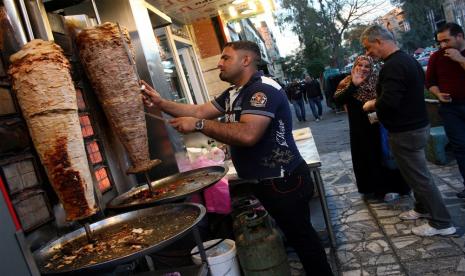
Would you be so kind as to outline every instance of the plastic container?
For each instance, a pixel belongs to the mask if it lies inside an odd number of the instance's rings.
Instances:
[[[207,259],[210,268],[211,276],[240,276],[240,270],[236,254],[236,249],[235,242],[229,239],[225,239],[224,241],[212,248],[206,251]],[[200,265],[202,262],[200,254],[192,255],[192,259],[195,264]],[[211,240],[203,243],[204,249],[220,241],[220,238],[215,240]],[[196,247],[191,250],[191,254],[198,253],[198,247]]]

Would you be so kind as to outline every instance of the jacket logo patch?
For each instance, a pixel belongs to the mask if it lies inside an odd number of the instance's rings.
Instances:
[[[262,92],[257,92],[251,97],[250,102],[251,106],[258,107],[265,107],[266,105],[267,100],[267,96]]]

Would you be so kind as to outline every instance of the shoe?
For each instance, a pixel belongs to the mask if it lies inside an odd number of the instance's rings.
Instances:
[[[321,120],[318,118],[314,120],[316,121],[314,122],[317,122]]]
[[[390,203],[396,201],[400,199],[400,195],[397,193],[386,193],[384,197],[384,201],[387,203]]]
[[[412,233],[418,236],[421,236],[426,237],[438,235],[445,236],[453,234],[456,232],[456,228],[452,226],[447,228],[442,229],[438,229],[431,226],[427,223],[420,226],[414,227],[412,229]]]
[[[465,188],[464,190],[456,194],[457,197],[460,198],[465,199]]]
[[[430,216],[429,214],[425,214],[417,212],[413,209],[406,211],[399,214],[399,218],[403,220],[415,220],[421,218],[430,218]]]

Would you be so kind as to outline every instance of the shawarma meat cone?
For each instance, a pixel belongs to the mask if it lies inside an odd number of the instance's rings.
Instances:
[[[117,25],[113,23],[105,23],[98,26],[82,30],[76,37],[80,58],[86,70],[88,76],[113,130],[118,136],[128,153],[132,164],[126,173],[136,173],[145,172],[162,162],[158,159],[150,160],[149,154],[145,114],[137,76],[130,62]],[[127,30],[122,28],[124,37],[131,52],[133,51]]]
[[[28,43],[18,52],[10,57],[11,65],[8,71],[12,79],[13,89],[16,93],[23,115],[27,123],[34,145],[45,168],[50,182],[65,210],[67,220],[71,221],[83,219],[96,213],[96,208],[92,178],[84,146],[83,138],[79,121],[76,94],[69,70],[70,66],[60,47],[51,41],[45,41],[36,39]]]

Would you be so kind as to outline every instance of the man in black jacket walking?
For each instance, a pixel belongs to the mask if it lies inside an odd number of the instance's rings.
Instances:
[[[303,88],[301,84],[299,83],[298,79],[295,79],[292,83],[287,86],[286,91],[289,100],[292,104],[294,108],[297,119],[302,122],[302,121],[306,121],[306,114],[305,110],[304,97]]]
[[[376,110],[379,121],[385,126],[389,134],[389,143],[398,166],[403,177],[412,189],[416,200],[414,209],[402,213],[398,216],[404,220],[413,220],[421,218],[429,218],[429,222],[423,225],[412,228],[413,234],[421,236],[448,235],[455,233],[456,229],[452,225],[450,215],[428,169],[424,151],[429,133],[429,125],[423,93],[425,76],[422,68],[418,62],[412,57],[399,49],[391,33],[381,26],[375,25],[366,29],[361,36],[361,42],[366,50],[366,54],[373,57],[383,59],[384,65],[379,74],[378,82],[376,86],[377,96],[375,100],[366,102],[363,107],[365,111]]]
[[[306,76],[304,85],[305,97],[310,106],[313,115],[315,119],[315,121],[318,121],[322,119],[322,106],[321,102],[323,97],[322,98],[322,94],[320,84],[317,79],[313,79],[312,77],[308,76]]]

